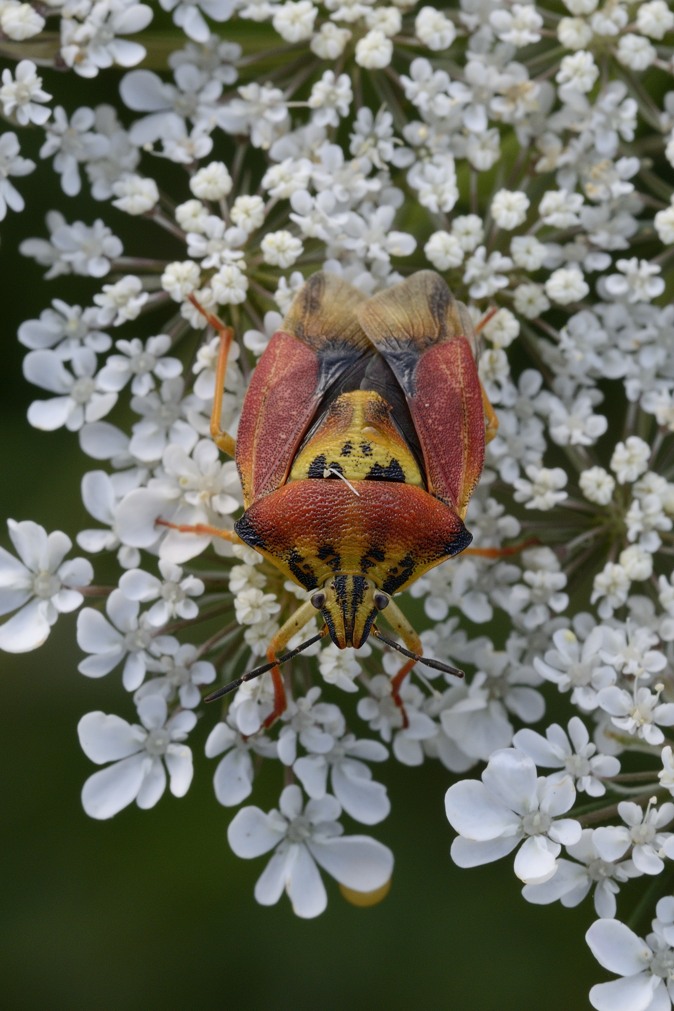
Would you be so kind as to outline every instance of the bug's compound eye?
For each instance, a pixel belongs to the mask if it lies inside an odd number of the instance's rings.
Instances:
[[[327,598],[326,592],[322,590],[318,590],[312,594],[310,599],[312,604],[317,610],[321,610],[325,605]]]
[[[385,592],[381,591],[375,591],[373,599],[375,607],[380,611],[385,609],[388,605],[390,601],[390,597]]]

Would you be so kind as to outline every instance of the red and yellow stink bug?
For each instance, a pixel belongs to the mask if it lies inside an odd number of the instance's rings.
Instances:
[[[221,339],[211,431],[219,448],[235,457],[243,489],[244,511],[233,532],[201,526],[176,529],[216,535],[252,547],[307,592],[308,596],[269,642],[268,662],[212,694],[209,701],[270,669],[274,684],[274,708],[264,725],[269,726],[287,706],[279,664],[328,633],[338,648],[359,647],[373,634],[409,657],[392,681],[392,694],[399,706],[401,683],[417,661],[460,676],[454,667],[420,656],[420,638],[392,598],[432,567],[467,548],[473,538],[464,525],[468,503],[483,468],[485,442],[495,434],[497,421],[476,372],[477,337],[470,316],[435,272],[423,271],[369,298],[338,276],[319,272],[311,277],[296,296],[280,330],[275,333],[254,372],[244,403],[236,442],[220,425],[222,394],[232,330],[192,301],[219,331]],[[319,612],[324,622],[320,633],[296,649],[284,653],[290,639]],[[380,613],[406,646],[384,637],[377,624]]]

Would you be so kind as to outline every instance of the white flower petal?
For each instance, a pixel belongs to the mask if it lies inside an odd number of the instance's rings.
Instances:
[[[30,572],[25,565],[11,554],[5,548],[0,548],[0,587],[6,587],[15,586],[25,580],[30,580],[31,576]]]
[[[137,807],[145,810],[154,807],[164,793],[166,786],[166,771],[162,762],[158,757],[151,758],[147,755],[144,779],[136,798]]]
[[[623,826],[601,826],[593,831],[593,843],[600,858],[609,862],[614,862],[620,859],[627,851],[631,843],[631,838],[628,830]]]
[[[486,841],[506,834],[510,836],[514,834],[521,820],[513,812],[500,803],[484,784],[474,780],[463,780],[450,787],[446,793],[445,802],[446,815],[452,827],[464,837],[478,841]]]
[[[561,850],[560,846],[541,835],[527,837],[515,858],[514,869],[516,876],[526,884],[532,884],[543,883],[554,875],[556,868],[556,858]]]
[[[589,996],[592,1006],[599,1011],[669,1011],[671,1004],[663,981],[654,977],[641,974],[637,976],[627,977],[596,985],[591,988]],[[666,1000],[664,1005],[653,1003],[654,994],[660,986]]]
[[[110,523],[112,519],[115,503],[114,487],[108,474],[103,471],[92,471],[83,476],[81,488],[83,502],[87,510],[93,518],[103,523]]]
[[[296,784],[291,784],[282,791],[279,801],[279,808],[283,816],[290,821],[298,817],[302,814],[304,803],[300,787]]]
[[[102,820],[112,817],[135,800],[145,777],[147,759],[144,753],[130,756],[92,775],[84,785],[82,793],[82,803],[85,811],[90,817]]]
[[[263,905],[274,905],[280,898],[292,873],[292,868],[296,858],[297,845],[287,846],[283,845],[273,855],[256,883],[254,893],[256,901]]]
[[[656,853],[652,846],[634,846],[632,853],[632,860],[637,870],[643,874],[658,875],[664,868],[664,862]]]
[[[566,812],[572,807],[576,796],[576,792],[572,778],[567,775],[560,778],[553,776],[546,780],[540,802],[540,809],[553,817]]]
[[[579,892],[578,903],[589,890],[591,884],[585,866],[561,859],[557,863],[554,875],[542,883],[525,885],[522,891],[523,897],[532,904],[547,904],[558,900],[574,890]]]
[[[477,841],[459,836],[453,842],[451,848],[451,856],[454,862],[460,867],[466,868],[478,866],[497,860],[511,852],[519,843],[520,839],[516,836],[510,837],[500,837],[485,841]]]
[[[9,519],[7,524],[10,537],[19,557],[26,567],[33,572],[38,571],[46,563],[47,540],[46,530],[32,521],[16,521]]]
[[[120,645],[118,649],[108,652],[90,656],[81,661],[78,667],[78,671],[88,677],[95,678],[101,677],[106,675],[118,665],[124,655],[124,647]]]
[[[140,699],[137,704],[138,715],[144,727],[149,730],[157,729],[161,728],[165,725],[167,717],[167,704],[165,699],[161,695],[153,694]]]
[[[321,914],[327,906],[327,897],[324,885],[317,867],[307,847],[302,845],[294,845],[294,859],[292,863],[291,872],[286,882],[286,890],[291,902],[294,913],[303,918],[313,918]]]
[[[61,531],[53,531],[47,535],[46,556],[40,567],[51,572],[56,572],[63,561],[66,555],[72,549],[72,542],[68,536]],[[80,558],[80,562],[89,568],[89,563]],[[71,565],[76,560],[71,560]]]
[[[570,846],[576,843],[580,840],[582,833],[582,828],[579,822],[574,819],[557,819],[551,826],[548,833],[549,837],[556,843],[560,843],[565,846]]]
[[[56,394],[67,395],[73,386],[73,376],[68,372],[59,356],[55,351],[48,349],[29,351],[24,360],[24,375],[29,382],[43,389]]]
[[[133,569],[124,573],[119,580],[119,587],[126,596],[133,600],[147,602],[156,598],[161,591],[161,581],[156,577],[140,569]]]
[[[33,599],[0,626],[0,649],[12,653],[20,653],[36,649],[44,643],[50,634],[51,626],[44,613],[43,602],[37,599]]]
[[[390,879],[393,869],[393,854],[388,848],[376,840],[366,836],[349,836],[320,841],[312,839],[307,842],[309,850],[319,865],[341,884],[358,892],[371,892],[381,887]]]
[[[628,927],[623,922],[614,919],[595,920],[586,933],[586,941],[594,956],[603,968],[622,976],[631,976],[641,972],[648,966],[652,953],[650,947]]]
[[[136,489],[125,496],[117,508],[116,517],[118,533],[123,542],[131,546],[145,548],[151,547],[159,538],[165,529],[156,525],[156,520],[161,517],[168,518],[166,514],[171,504],[164,493],[150,489]],[[202,542],[202,548],[204,538],[194,538]]]
[[[239,748],[234,748],[219,762],[214,775],[214,789],[217,800],[224,806],[234,806],[240,803],[249,796],[252,791],[253,779],[253,762],[249,751]]]
[[[81,649],[89,653],[103,653],[120,651],[120,656],[124,654],[123,639],[118,630],[114,628],[100,612],[90,608],[84,608],[77,617],[77,642]]]
[[[274,848],[284,837],[285,832],[277,827],[263,811],[256,807],[250,806],[239,810],[228,827],[227,835],[230,847],[236,855],[247,859],[259,856]]]
[[[191,784],[193,776],[193,769],[192,750],[185,744],[173,743],[168,746],[165,756],[165,760],[170,779],[170,791],[173,796],[178,797],[185,796]]]
[[[320,798],[325,795],[327,787],[328,764],[323,755],[309,755],[300,758],[294,763],[293,770],[308,796],[312,798]]]
[[[563,762],[557,751],[545,737],[528,728],[517,731],[513,738],[513,744],[528,755],[537,766],[545,768],[555,768],[561,766]]]
[[[374,825],[385,819],[390,812],[390,802],[384,785],[369,778],[354,774],[352,770],[354,763],[342,762],[332,768],[332,788],[344,811],[354,819],[366,825]]]
[[[35,400],[29,406],[27,414],[29,423],[34,427],[43,431],[53,431],[65,425],[75,408],[75,403],[68,397],[62,396],[51,398],[47,400]]]
[[[219,722],[212,729],[207,739],[204,751],[206,756],[210,758],[215,757],[235,744],[237,737],[236,732],[224,722]]]
[[[88,758],[98,764],[125,758],[141,750],[143,746],[143,737],[139,729],[132,726],[120,717],[97,711],[86,714],[78,722],[78,734],[81,747]]]
[[[537,794],[537,774],[535,765],[529,756],[515,749],[508,748],[497,751],[491,757],[482,775],[484,785],[500,803],[518,814],[523,814],[538,807]],[[487,838],[485,835],[477,838]]]
[[[32,588],[22,588],[15,587],[4,589],[0,588],[0,616],[3,616],[19,608],[29,601],[32,595]],[[22,578],[22,581],[29,581]]]

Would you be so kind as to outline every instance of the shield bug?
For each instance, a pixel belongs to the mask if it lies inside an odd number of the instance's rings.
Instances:
[[[280,330],[275,333],[254,371],[244,402],[236,443],[220,424],[225,368],[233,331],[191,299],[221,335],[211,432],[219,448],[235,457],[243,489],[244,511],[232,532],[201,526],[176,529],[211,534],[251,546],[306,592],[308,596],[269,642],[268,662],[207,697],[211,700],[270,669],[274,685],[274,708],[264,724],[269,726],[287,706],[280,664],[326,634],[340,648],[361,646],[371,634],[403,653],[408,660],[392,680],[392,695],[402,710],[400,687],[416,661],[461,676],[455,667],[421,656],[421,640],[392,597],[434,566],[466,549],[473,539],[464,524],[468,503],[482,470],[486,440],[496,432],[496,419],[477,374],[477,335],[466,307],[454,299],[445,282],[435,272],[423,271],[369,298],[335,274],[313,274],[296,296]],[[289,640],[318,613],[323,623],[318,636],[287,652]],[[405,646],[385,636],[378,626],[381,615]]]

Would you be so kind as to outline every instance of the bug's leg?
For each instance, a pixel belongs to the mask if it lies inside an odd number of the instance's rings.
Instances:
[[[288,619],[270,641],[267,650],[267,658],[270,663],[276,661],[279,655],[283,653],[290,639],[306,625],[311,619],[317,615],[317,611],[311,601],[307,601],[298,608]],[[277,663],[270,671],[272,677],[274,692],[274,707],[272,711],[262,724],[266,728],[270,727],[287,707],[286,693],[283,678],[279,667]]]
[[[515,555],[527,548],[536,545],[540,543],[537,538],[531,538],[513,545],[498,547],[469,547],[463,550],[462,554],[493,559]]]
[[[496,436],[499,426],[498,419],[486,393],[483,385],[480,383],[481,392],[485,418],[485,440],[487,444]],[[476,324],[475,329],[476,333],[480,333],[493,317],[499,312],[499,308],[495,306],[487,311],[480,321]]]
[[[189,533],[208,536],[215,536],[234,544],[241,545],[245,543],[233,530],[222,529],[206,524],[177,524],[161,519],[156,519],[155,524],[176,530],[182,533]]]
[[[479,321],[475,326],[476,333],[480,333],[490,321],[500,310],[498,306],[492,306]]]
[[[210,430],[211,436],[220,450],[233,458],[235,455],[235,439],[221,427],[222,407],[223,402],[225,377],[229,352],[233,338],[233,329],[222,322],[218,316],[205,309],[198,301],[194,295],[188,295],[189,300],[215,330],[218,334],[220,339],[220,346],[216,369],[215,388],[213,405],[210,422]]]
[[[497,434],[499,425],[498,418],[482,384],[480,384],[485,418],[485,443],[488,444]]]
[[[382,615],[393,630],[403,641],[408,650],[417,656],[407,660],[391,680],[391,690],[393,699],[396,705],[401,711],[404,729],[410,724],[400,694],[401,687],[405,679],[417,661],[416,657],[421,658],[422,646],[421,638],[392,598]]]

